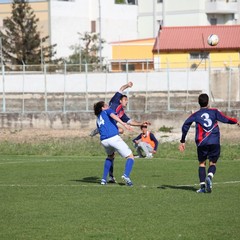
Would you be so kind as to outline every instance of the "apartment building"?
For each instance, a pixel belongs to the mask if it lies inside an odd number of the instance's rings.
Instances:
[[[124,0],[120,5],[117,0],[29,0],[30,5],[34,9],[36,16],[40,19],[39,28],[43,36],[49,35],[51,44],[57,43],[57,57],[66,57],[71,53],[70,46],[78,44],[81,45],[78,33],[91,32],[99,33],[101,37],[107,41],[103,47],[102,56],[111,59],[112,55],[111,45],[108,43],[150,38],[154,38],[157,36],[160,24],[164,26],[184,26],[231,25],[240,24],[239,13],[240,15],[240,0]],[[3,28],[3,19],[11,14],[11,0],[0,0],[0,29]]]
[[[240,24],[239,13],[240,15],[240,0],[172,0],[138,0],[138,26],[139,38],[143,38],[156,37],[159,29],[159,25],[168,26],[197,26],[220,25],[233,25]]]
[[[66,57],[73,52],[69,47],[77,44],[81,45],[80,38],[78,33],[91,32],[99,33],[106,42],[101,56],[107,57],[111,57],[111,50],[108,42],[115,41],[119,41],[127,39],[138,39],[137,24],[137,20],[138,6],[130,1],[123,4],[115,4],[115,0],[29,0],[29,2],[39,20],[39,30],[43,36],[50,35],[50,44],[57,44],[57,57]],[[11,14],[11,0],[0,0],[0,29],[4,28],[2,20]]]

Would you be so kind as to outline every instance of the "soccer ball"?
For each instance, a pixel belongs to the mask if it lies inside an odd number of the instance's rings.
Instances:
[[[219,39],[218,35],[214,34],[213,34],[209,35],[209,36],[207,40],[208,44],[211,46],[216,46],[218,44],[219,40]]]

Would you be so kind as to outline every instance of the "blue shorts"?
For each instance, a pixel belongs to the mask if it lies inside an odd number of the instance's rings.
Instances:
[[[201,146],[197,147],[198,159],[199,162],[205,162],[208,158],[210,162],[216,163],[218,161],[220,154],[220,144],[211,144],[213,145],[209,145]]]

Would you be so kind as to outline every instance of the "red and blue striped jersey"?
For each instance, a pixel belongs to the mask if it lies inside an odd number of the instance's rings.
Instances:
[[[112,98],[109,103],[109,106],[123,122],[127,123],[130,119],[125,113],[125,112],[120,102],[120,100],[123,94],[119,92],[116,92],[114,96]]]
[[[197,111],[188,117],[184,123],[182,127],[182,135],[181,142],[184,143],[185,141],[186,136],[192,123],[195,122],[195,141],[197,145],[197,146],[201,145],[220,144],[220,132],[219,128],[218,121],[223,123],[232,124],[237,124],[238,120],[236,118],[232,118],[221,113],[218,109],[212,108],[201,108],[201,109]]]

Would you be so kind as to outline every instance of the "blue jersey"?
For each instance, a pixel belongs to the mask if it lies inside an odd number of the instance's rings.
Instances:
[[[123,122],[127,123],[130,119],[125,113],[125,112],[120,102],[120,100],[123,94],[119,92],[116,92],[114,96],[112,98],[109,103],[109,106],[117,115]]]
[[[217,109],[209,108],[201,108],[201,109],[194,113],[190,116],[188,118],[184,123],[182,127],[182,137],[181,142],[185,143],[185,139],[188,131],[192,123],[195,122],[196,124],[195,128],[196,130],[195,137],[195,141],[198,147],[200,144],[201,146],[213,144],[220,144],[220,133],[218,123],[218,121],[224,123],[232,124],[236,124],[237,123],[237,119],[228,117],[222,113]]]
[[[109,109],[103,111],[98,115],[96,123],[100,134],[100,140],[102,140],[107,139],[119,134],[118,128],[115,121],[110,115],[111,113],[115,114],[113,110],[109,108]]]

